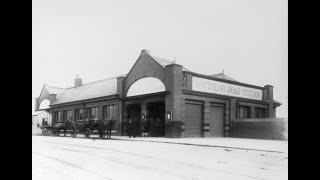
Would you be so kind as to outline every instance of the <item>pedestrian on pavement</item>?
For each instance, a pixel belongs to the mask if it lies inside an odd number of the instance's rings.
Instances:
[[[133,124],[131,120],[132,119],[129,119],[127,125],[127,131],[129,138],[131,138],[133,130]]]
[[[132,124],[132,134],[133,138],[135,138],[137,134],[137,121],[134,117]]]
[[[144,131],[143,137],[148,137],[149,135],[149,131],[150,123],[148,119],[147,121],[146,117],[143,123]]]

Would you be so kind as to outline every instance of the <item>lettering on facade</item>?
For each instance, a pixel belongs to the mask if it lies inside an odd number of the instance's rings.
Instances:
[[[260,89],[251,88],[222,82],[201,78],[196,77],[192,77],[192,90],[197,91],[215,94],[231,96],[236,97],[258,100],[262,100],[262,90]]]

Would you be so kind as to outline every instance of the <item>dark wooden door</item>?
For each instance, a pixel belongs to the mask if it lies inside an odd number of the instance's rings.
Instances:
[[[186,105],[185,103],[185,136],[188,137],[201,137],[202,135],[202,131],[203,113],[203,108],[202,104],[191,104],[187,103]]]
[[[222,106],[210,106],[210,136],[213,137],[223,137],[224,133],[223,129],[224,115],[224,107]]]

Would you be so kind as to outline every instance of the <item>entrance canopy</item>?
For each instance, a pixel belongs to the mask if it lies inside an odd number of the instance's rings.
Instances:
[[[157,78],[151,77],[146,77],[138,80],[131,85],[127,92],[127,97],[140,95],[147,94],[155,93],[160,92],[164,92],[165,90],[165,86],[162,82],[162,81]]]

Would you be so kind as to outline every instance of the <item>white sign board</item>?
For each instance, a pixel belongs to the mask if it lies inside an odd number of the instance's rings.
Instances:
[[[162,81],[156,78],[152,77],[146,77],[138,80],[131,85],[127,92],[127,97],[139,95],[148,94],[165,91],[165,86],[162,82]]]
[[[260,89],[245,87],[243,86],[226,83],[213,80],[205,79],[204,78],[192,77],[192,90],[197,91],[215,94],[231,96],[236,97],[258,100],[262,100],[262,90]]]

